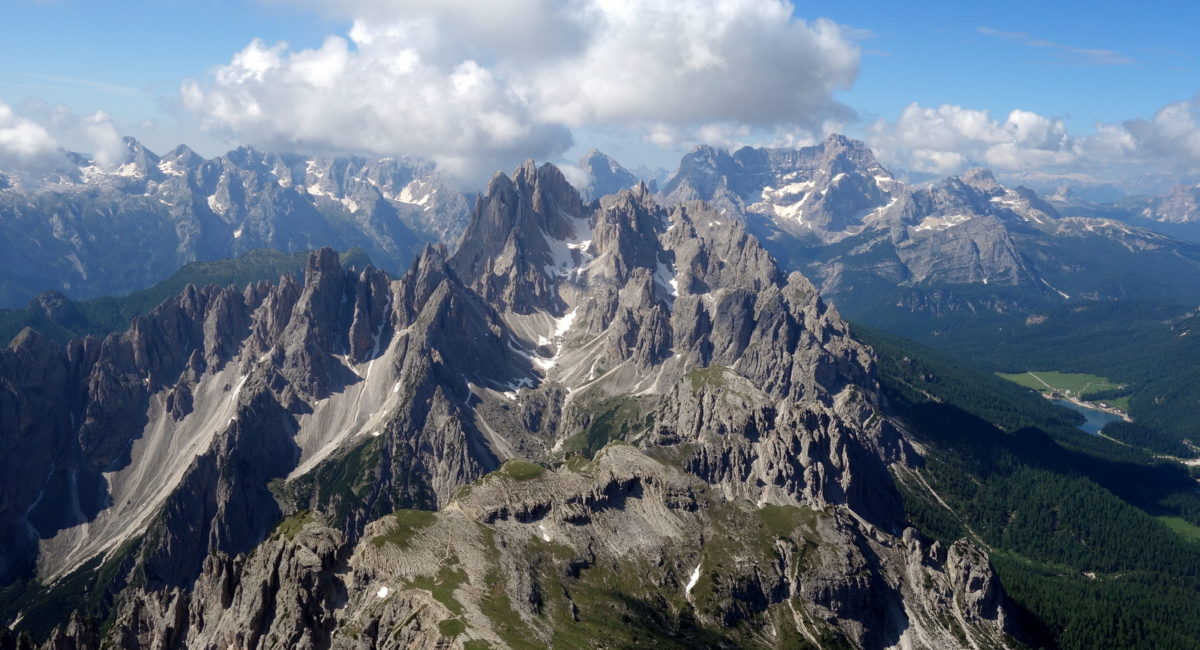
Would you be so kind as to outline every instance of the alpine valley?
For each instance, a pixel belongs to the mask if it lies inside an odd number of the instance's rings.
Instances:
[[[1184,414],[1200,400],[1193,331],[1200,302],[1200,245],[1132,224],[1133,219],[1172,221],[1178,201],[1152,199],[1136,216],[1115,206],[1045,199],[980,170],[914,187],[894,177],[862,143],[835,136],[805,149],[694,149],[657,191],[607,156],[591,151],[579,164],[591,181],[577,190],[555,166],[526,163],[475,194],[459,191],[427,163],[402,159],[312,158],[239,149],[208,161],[182,147],[161,158],[129,139],[123,163],[106,171],[81,156],[55,173],[4,172],[0,192],[4,302],[0,322],[14,338],[0,353],[0,648],[836,648],[1197,647],[1200,633],[1200,493],[1182,460],[1196,456]],[[1076,428],[1083,417],[993,374],[1043,369],[1038,365],[1113,378],[1133,420],[1096,437]]]

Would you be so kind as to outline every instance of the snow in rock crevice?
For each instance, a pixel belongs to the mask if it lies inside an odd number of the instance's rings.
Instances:
[[[685,595],[690,596],[690,593],[698,582],[701,571],[701,563],[698,563],[685,586]]]
[[[549,358],[542,357],[536,354],[532,356],[533,363],[545,373],[556,365],[562,353],[562,339],[571,328],[579,310],[575,308],[554,320],[551,337],[538,336],[538,345],[555,345],[555,354]]]
[[[668,264],[658,261],[654,274],[654,278],[655,282],[664,288],[670,297],[672,301],[678,296],[678,274],[674,264]]]

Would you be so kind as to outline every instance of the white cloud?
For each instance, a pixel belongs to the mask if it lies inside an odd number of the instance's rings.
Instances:
[[[7,167],[29,167],[41,165],[49,161],[61,159],[58,143],[45,128],[33,121],[16,114],[11,106],[0,102],[0,165]]]
[[[1185,164],[1200,165],[1200,98],[1189,101],[1175,102],[1162,108],[1149,120],[1140,119],[1127,121],[1108,135],[1103,144],[1134,152],[1144,158],[1158,158],[1177,161]]]
[[[913,103],[894,121],[879,120],[868,128],[868,141],[882,160],[903,169],[940,174],[958,173],[971,166],[986,166],[1004,172],[1081,169],[1106,170],[1111,173],[1136,167],[1167,169],[1200,167],[1200,109],[1196,101],[1174,103],[1160,109],[1152,119],[1131,120],[1120,124],[1096,123],[1094,133],[1079,135],[1070,133],[1062,120],[1023,110],[1012,110],[1004,120],[994,119],[988,111],[945,105],[932,109]]]
[[[91,154],[96,163],[102,168],[112,168],[119,164],[125,151],[122,138],[111,118],[103,112],[97,112],[82,119],[82,127],[87,139],[91,146]]]
[[[18,131],[24,132],[28,138],[36,138],[37,152],[19,159],[0,153],[0,163],[12,169],[33,169],[39,165],[53,169],[69,164],[64,155],[64,149],[79,150],[103,168],[112,168],[120,164],[126,150],[120,130],[109,115],[101,111],[82,117],[64,105],[28,100],[15,108],[0,103],[0,132],[6,131],[4,124],[11,122],[18,125]],[[4,135],[0,135],[0,151],[6,149]]]
[[[1062,121],[1046,118],[1028,111],[1014,109],[1004,121],[994,120],[987,111],[969,109],[953,105],[925,108],[915,103],[908,106],[895,122],[878,121],[869,128],[869,141],[881,158],[907,169],[941,174],[958,172],[971,165],[985,165],[1007,170],[1040,165],[1053,160],[1069,163],[1064,157],[1071,157],[1072,142]]]
[[[316,49],[294,49],[283,43],[252,42],[204,80],[188,80],[182,87],[182,102],[209,127],[257,145],[313,150],[409,154],[433,159],[452,172],[476,177],[528,157],[551,158],[570,147],[574,129],[619,128],[664,147],[677,147],[709,135],[781,130],[817,132],[827,120],[845,120],[852,113],[832,97],[835,91],[853,84],[861,56],[852,36],[830,20],[796,20],[792,3],[781,0],[714,0],[698,3],[622,0],[518,0],[502,3],[481,3],[470,0],[391,0],[383,2],[334,2],[330,0],[292,0],[351,17],[353,26],[346,37],[332,36]]]
[[[560,163],[556,165],[570,184],[581,191],[591,187],[594,179],[588,171],[574,164],[566,163]]]

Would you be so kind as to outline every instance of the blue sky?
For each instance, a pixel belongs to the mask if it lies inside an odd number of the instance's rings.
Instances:
[[[998,121],[1017,108],[1062,121],[1072,135],[1088,136],[1096,122],[1117,124],[1132,119],[1148,119],[1167,104],[1190,100],[1200,94],[1200,50],[1193,34],[1200,17],[1196,4],[1180,2],[1104,3],[1009,2],[1004,4],[951,2],[923,3],[871,2],[797,3],[794,14],[805,20],[827,17],[845,28],[843,33],[862,48],[856,79],[849,89],[834,89],[831,95],[858,115],[840,128],[861,137],[876,120],[894,121],[910,103],[932,108],[945,104],[988,112]],[[206,132],[199,129],[196,111],[180,108],[180,84],[186,79],[211,80],[210,72],[258,38],[268,45],[285,40],[293,51],[320,47],[326,36],[347,34],[353,13],[314,1],[157,0],[93,1],[73,0],[0,0],[3,16],[0,35],[0,100],[38,120],[37,111],[59,104],[82,116],[101,110],[112,116],[119,131],[136,136],[160,151],[185,141],[207,155],[216,155],[247,131]],[[655,164],[678,158],[678,151],[649,146],[650,137],[627,138],[608,127],[575,126],[575,151],[593,139]],[[77,132],[56,134],[66,147],[85,147]]]
[[[1200,4],[1185,2],[929,2],[916,9],[911,3],[881,2],[807,3],[797,11],[820,7],[836,21],[870,30],[876,37],[863,41],[864,57],[859,79],[845,100],[865,114],[892,117],[914,100],[924,105],[955,104],[1005,113],[1015,108],[1066,118],[1072,127],[1089,128],[1096,121],[1115,122],[1148,115],[1169,102],[1183,100],[1200,93],[1200,48],[1194,31],[1200,23]],[[1128,62],[1102,62],[1058,48],[1029,45],[1036,38],[1069,48],[1107,50]],[[1029,39],[1008,38],[982,33],[980,29],[1029,34]]]
[[[32,100],[64,105],[81,115],[103,110],[114,117],[123,131],[152,142],[160,150],[199,138],[207,140],[197,145],[213,155],[223,144],[199,134],[190,116],[181,115],[175,105],[182,79],[203,76],[210,67],[222,63],[256,37],[271,42],[282,40],[304,46],[319,44],[326,35],[346,30],[348,23],[329,19],[313,11],[299,11],[279,4],[236,0],[0,0],[4,18],[0,23],[0,60],[9,63],[0,67],[0,101],[15,105]],[[144,121],[157,122],[158,128],[145,128]]]

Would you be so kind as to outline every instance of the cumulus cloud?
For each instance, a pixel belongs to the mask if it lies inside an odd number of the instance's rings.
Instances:
[[[97,112],[82,119],[81,126],[86,137],[91,146],[92,159],[102,168],[114,168],[122,159],[125,149],[122,138],[110,116],[102,112]]]
[[[1140,119],[1127,121],[1118,127],[1103,133],[1102,145],[1127,153],[1133,153],[1142,157],[1179,161],[1185,164],[1200,165],[1200,98],[1189,101],[1176,102],[1161,108],[1150,120]]]
[[[102,168],[111,168],[121,163],[125,152],[125,148],[120,130],[109,115],[101,111],[82,116],[63,105],[30,100],[14,108],[0,103],[0,132],[6,120],[16,121],[27,132],[35,135],[39,144],[35,162],[29,155],[20,160],[8,155],[6,161],[12,169],[31,168],[39,165],[55,168],[68,164],[64,149],[78,150]],[[3,136],[0,136],[0,150],[4,150]]]
[[[1168,169],[1200,167],[1200,106],[1194,101],[1172,103],[1160,109],[1152,119],[1136,119],[1117,124],[1098,123],[1093,133],[1079,135],[1070,133],[1063,120],[1023,110],[1013,110],[1003,120],[994,118],[989,112],[949,104],[930,109],[914,103],[908,106],[895,121],[879,120],[869,127],[867,140],[886,163],[908,170],[940,174],[957,173],[974,166],[986,166],[1004,172],[1055,169],[1119,170],[1134,167]]]
[[[354,23],[347,36],[331,36],[317,49],[300,49],[254,41],[203,80],[189,80],[182,86],[182,102],[208,126],[243,141],[312,150],[400,153],[431,158],[449,170],[469,177],[529,157],[550,158],[570,147],[574,129],[619,128],[664,147],[675,147],[713,135],[781,130],[817,132],[829,120],[846,120],[852,113],[833,98],[833,93],[852,84],[859,68],[859,47],[840,26],[824,19],[808,22],[795,18],[793,4],[780,0],[718,0],[686,4],[669,0],[516,0],[504,3],[480,3],[470,0],[390,0],[383,2],[293,1],[346,14]]]
[[[42,165],[53,159],[60,158],[58,142],[47,130],[37,123],[16,114],[11,106],[0,102],[0,165],[7,167],[32,167]]]

